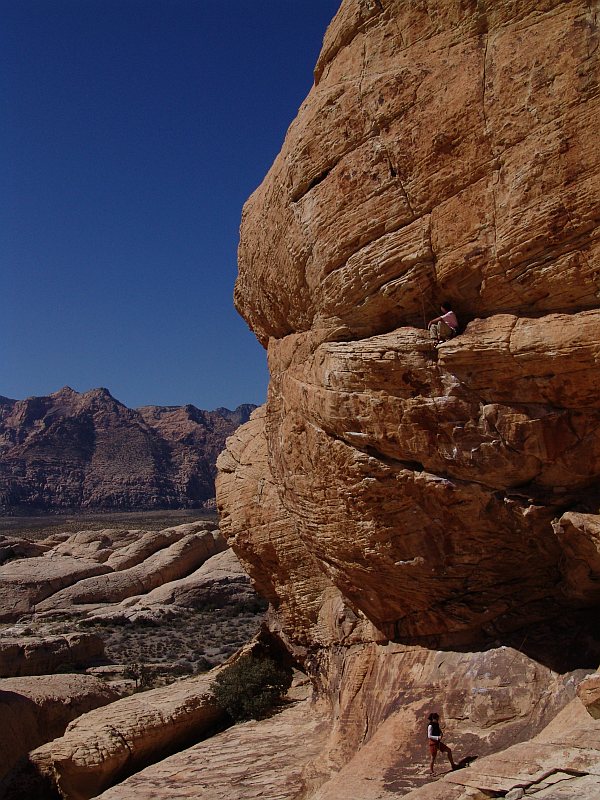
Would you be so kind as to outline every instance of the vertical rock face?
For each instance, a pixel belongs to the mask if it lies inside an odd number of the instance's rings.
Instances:
[[[311,89],[270,171],[243,208],[235,304],[267,349],[271,377],[267,402],[230,440],[218,464],[217,495],[223,532],[274,609],[271,623],[329,695],[340,727],[353,728],[355,746],[369,739],[390,709],[373,712],[369,696],[387,697],[426,669],[428,648],[466,651],[509,643],[551,667],[598,666],[598,642],[579,633],[597,612],[600,580],[600,230],[598,9],[586,0],[501,2],[345,0],[326,33]],[[422,647],[407,675],[374,686],[373,663],[385,662],[388,640],[401,647]],[[461,335],[435,349],[425,329],[445,299],[451,301],[461,323]],[[500,684],[514,671],[512,652],[501,647],[496,658]],[[551,682],[538,670],[528,699],[534,709]],[[448,694],[438,685],[435,701],[467,731]],[[542,719],[532,711],[519,731],[523,737],[539,729]],[[502,724],[500,708],[486,720],[484,727]],[[423,695],[417,716],[424,714],[430,701]]]
[[[598,86],[598,19],[589,2],[429,3],[346,1],[329,27],[315,72],[315,83],[266,178],[246,204],[242,222],[235,304],[268,349],[271,378],[267,405],[236,437],[221,462],[220,503],[232,544],[276,607],[287,635],[300,641],[315,624],[322,641],[324,598],[342,598],[355,616],[395,641],[455,646],[502,638],[508,631],[598,602],[598,508],[600,497],[600,334]],[[436,350],[423,329],[444,298],[453,302],[465,332]]]

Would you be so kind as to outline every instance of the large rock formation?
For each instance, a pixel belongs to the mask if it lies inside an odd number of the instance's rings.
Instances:
[[[453,651],[512,645],[534,661],[540,686],[527,692],[530,703],[567,669],[597,667],[600,653],[596,623],[600,580],[600,280],[598,104],[598,13],[587,0],[504,2],[345,0],[327,32],[311,89],[268,175],[243,208],[235,304],[267,349],[271,377],[267,403],[232,437],[219,461],[217,492],[222,531],[273,608],[271,624],[327,695],[348,747],[334,763],[336,770],[372,738],[390,714],[392,692],[414,679],[403,673],[372,684],[374,648],[385,661],[385,643]],[[464,328],[459,336],[435,349],[425,329],[444,299],[451,301]],[[502,746],[474,728],[467,715],[454,717],[456,737],[468,735],[480,754]],[[437,686],[435,700],[423,698],[421,716],[432,701],[449,712],[453,687]],[[516,736],[537,734],[546,720],[530,717]],[[357,701],[364,683],[370,685],[379,710]],[[498,657],[502,675],[515,673],[511,657]],[[408,670],[426,671],[427,649]]]
[[[141,768],[161,755],[167,755],[191,741],[196,741],[225,719],[226,713],[216,706],[209,689],[219,669],[206,675],[187,679],[176,684],[127,697],[81,716],[70,724],[62,737],[34,750],[29,757],[31,771],[48,780],[62,796],[71,800],[88,800],[131,772]],[[19,783],[23,783],[23,776],[17,776]]]
[[[97,634],[83,633],[73,633],[63,635],[41,637],[31,636],[0,635],[0,678],[37,675],[49,675],[58,671],[86,667],[104,657],[104,642]]]
[[[80,394],[66,387],[51,395],[18,401],[0,397],[0,511],[46,510],[196,508],[214,496],[215,460],[228,435],[247,419],[254,406],[244,404],[233,411],[223,408],[212,411],[203,411],[191,405],[176,407],[147,406],[136,410],[129,409],[113,398],[106,389],[96,389]]]
[[[62,735],[70,722],[80,715],[118,699],[119,693],[99,679],[88,675],[68,674],[13,678],[0,681],[0,710],[2,714],[2,726],[0,730],[0,796],[4,796],[1,781],[26,754],[46,742]]]
[[[176,526],[160,531],[151,531],[107,529],[100,531],[83,531],[70,535],[52,536],[42,542],[47,548],[44,555],[13,559],[0,567],[0,622],[15,622],[34,613],[88,611],[107,604],[113,604],[134,596],[142,596],[163,585],[189,576],[213,556],[223,551],[226,545],[214,522],[200,521]]]
[[[600,329],[598,247],[597,23],[587,2],[414,4],[347,0],[327,32],[311,90],[267,178],[244,207],[235,304],[268,348],[271,382],[265,411],[238,434],[221,464],[220,501],[226,531],[262,589],[279,605],[292,590],[307,605],[306,593],[283,584],[276,565],[257,563],[263,536],[285,527],[321,577],[390,639],[470,644],[597,601],[600,446]],[[436,350],[422,327],[443,297],[452,300],[466,331]],[[257,492],[261,497],[261,510],[241,508]],[[285,612],[280,617],[294,636],[298,627]]]

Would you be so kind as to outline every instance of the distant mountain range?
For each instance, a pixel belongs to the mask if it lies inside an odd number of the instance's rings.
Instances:
[[[229,435],[248,419],[255,406],[246,403],[231,411],[225,408],[205,412],[193,406],[147,406],[131,410],[114,398],[107,389],[101,388],[79,393],[68,387],[48,396],[14,400],[0,396],[0,513],[84,510],[136,510],[201,507],[210,503],[214,495],[215,461]]]

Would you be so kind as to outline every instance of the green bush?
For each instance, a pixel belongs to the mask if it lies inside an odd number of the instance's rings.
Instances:
[[[292,680],[292,671],[283,667],[271,658],[256,658],[247,654],[222,671],[211,685],[211,691],[216,702],[222,708],[235,720],[258,719],[265,716],[282,698],[290,687]]]
[[[145,663],[133,662],[126,666],[123,675],[126,679],[134,680],[136,691],[151,688],[154,683],[154,679]]]

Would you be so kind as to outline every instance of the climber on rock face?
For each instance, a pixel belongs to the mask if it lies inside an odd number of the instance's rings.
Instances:
[[[442,742],[443,733],[439,724],[439,715],[436,713],[431,713],[428,717],[429,725],[428,723],[427,735],[431,759],[430,764],[430,771],[433,775],[435,760],[438,752],[445,752],[453,770],[458,769],[454,761],[451,749],[447,745]]]
[[[452,308],[450,303],[447,301],[441,304],[441,315],[429,321],[428,328],[431,338],[440,343],[449,339],[456,335],[459,329],[459,325],[457,317]]]

